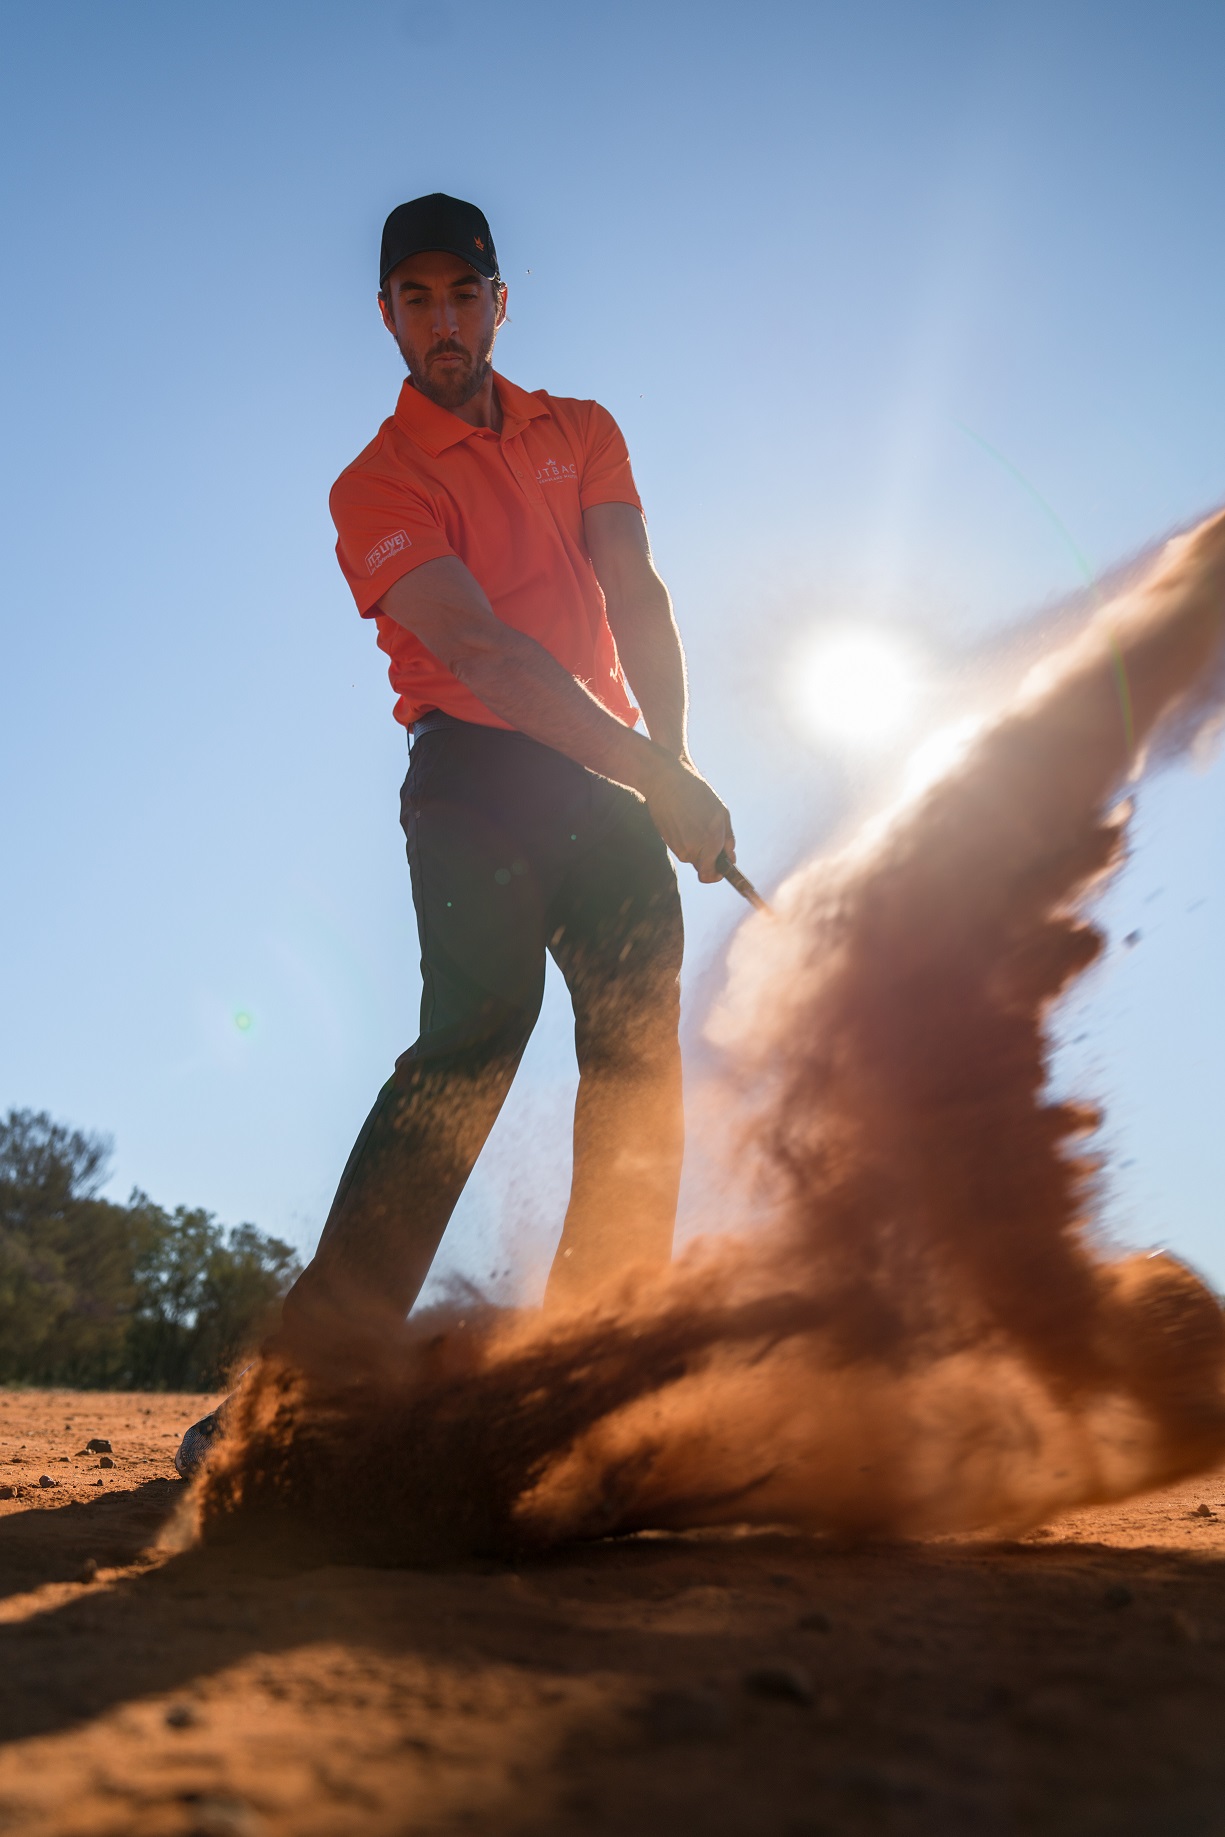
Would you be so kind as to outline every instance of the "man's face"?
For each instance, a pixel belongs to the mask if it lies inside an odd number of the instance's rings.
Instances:
[[[444,408],[455,409],[469,401],[481,388],[490,371],[494,340],[505,315],[504,292],[469,267],[461,258],[442,252],[428,252],[406,258],[388,276],[378,299],[384,322],[395,339],[416,389]]]

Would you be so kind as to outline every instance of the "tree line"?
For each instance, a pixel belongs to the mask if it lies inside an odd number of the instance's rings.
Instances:
[[[98,1196],[107,1178],[111,1142],[54,1121],[46,1113],[12,1109],[0,1123],[0,1381],[83,1388],[194,1390],[220,1387],[239,1358],[256,1344],[298,1269],[294,1248],[246,1223],[227,1230],[207,1211],[179,1206],[169,1213],[137,1188],[124,1206]]]

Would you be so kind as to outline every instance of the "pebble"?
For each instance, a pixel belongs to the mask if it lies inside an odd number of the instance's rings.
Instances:
[[[785,1701],[809,1707],[816,1697],[811,1677],[802,1667],[788,1662],[776,1662],[752,1668],[743,1675],[743,1687],[752,1694],[777,1701]]]
[[[85,1452],[108,1455],[113,1452],[111,1441],[104,1438],[96,1437],[90,1439],[86,1444]]]
[[[97,1560],[93,1558],[88,1558],[84,1562],[79,1573],[79,1580],[83,1583],[93,1583],[97,1578],[99,1567]]]
[[[60,1482],[45,1474],[39,1477],[38,1483],[40,1488],[47,1489],[59,1486]]]
[[[1211,1519],[1217,1516],[1206,1503],[1201,1502],[1194,1510],[1191,1516],[1199,1518]]]
[[[99,1468],[110,1469],[115,1466],[114,1460],[108,1455],[103,1454],[98,1463]]]
[[[642,1720],[647,1734],[656,1741],[669,1742],[717,1740],[727,1732],[731,1719],[729,1706],[721,1694],[709,1687],[662,1689],[654,1693],[641,1708]]]
[[[0,1486],[0,1499],[11,1499],[17,1496],[16,1490],[12,1485],[4,1484]]]
[[[191,1705],[183,1703],[172,1704],[166,1711],[164,1718],[167,1727],[178,1729],[185,1729],[195,1726],[199,1719],[197,1713]]]
[[[189,1796],[190,1821],[187,1827],[187,1837],[256,1837],[256,1833],[264,1828],[263,1823],[250,1808],[238,1800],[202,1794]]]

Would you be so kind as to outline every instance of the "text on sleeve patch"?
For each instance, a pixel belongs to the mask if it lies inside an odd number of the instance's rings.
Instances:
[[[405,530],[401,529],[385,537],[368,552],[365,558],[368,573],[372,575],[393,556],[412,546],[411,541]]]

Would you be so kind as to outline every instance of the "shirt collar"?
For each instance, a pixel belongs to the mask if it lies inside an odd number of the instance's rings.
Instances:
[[[480,431],[450,411],[439,406],[417,391],[409,379],[402,386],[395,412],[395,420],[415,441],[434,457]],[[531,420],[548,415],[550,411],[537,397],[523,390],[495,371],[494,381],[503,412],[502,440],[519,432]]]

